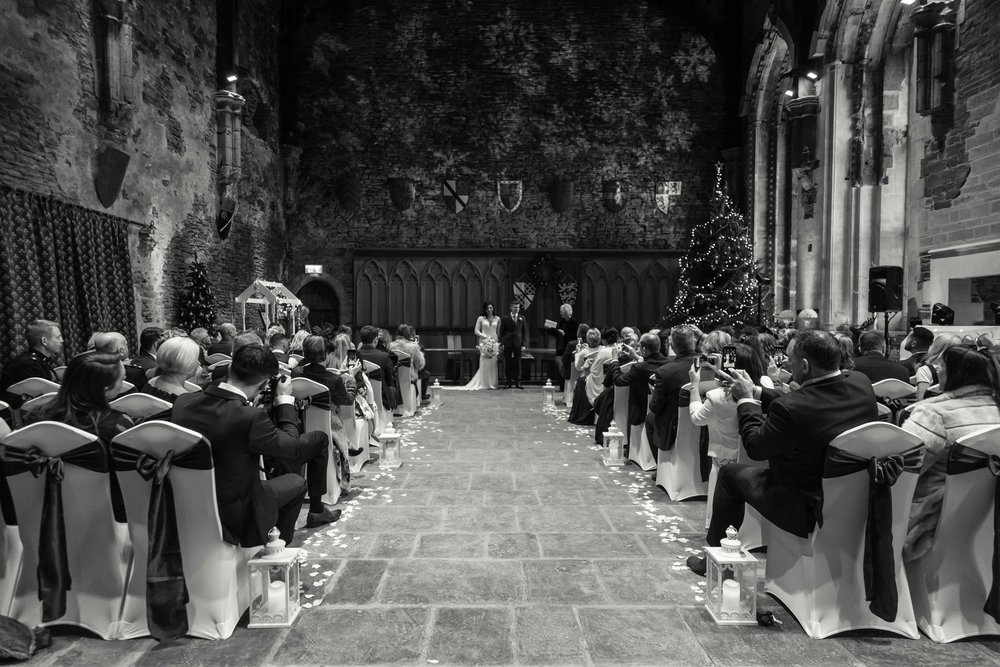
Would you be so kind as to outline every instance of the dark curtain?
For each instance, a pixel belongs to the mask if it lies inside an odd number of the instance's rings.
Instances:
[[[91,334],[97,330],[121,332],[133,345],[136,338],[135,305],[128,248],[127,221],[52,198],[0,185],[0,364],[9,359],[26,345],[23,335],[24,324],[34,319],[48,319],[61,324],[64,341],[64,361],[83,350]]]

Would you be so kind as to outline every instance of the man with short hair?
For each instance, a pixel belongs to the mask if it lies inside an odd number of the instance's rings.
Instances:
[[[144,328],[140,334],[139,347],[139,354],[133,360],[135,364],[142,367],[144,374],[157,367],[155,352],[158,346],[163,329],[159,327],[152,326]]]
[[[227,381],[204,390],[179,396],[173,406],[171,420],[204,436],[211,444],[219,515],[225,542],[244,547],[265,544],[269,530],[276,525],[287,545],[291,543],[298,514],[307,490],[306,482],[298,474],[284,473],[261,482],[258,469],[262,456],[282,462],[281,469],[294,470],[306,464],[312,478],[313,468],[325,471],[328,443],[327,435],[317,430],[299,436],[299,422],[291,393],[291,382],[287,377],[276,383],[274,391],[274,421],[269,420],[266,412],[252,405],[253,400],[278,372],[278,363],[271,351],[259,344],[249,344],[235,350]],[[306,527],[314,527],[337,521],[341,512],[324,509],[321,499],[325,486],[324,473],[309,483],[310,506]]]
[[[911,374],[904,365],[885,357],[885,340],[883,334],[876,331],[867,331],[861,334],[859,341],[860,356],[855,358],[855,370],[864,374],[874,383],[886,379],[898,379],[904,382],[908,382]]]
[[[399,396],[398,384],[396,376],[394,357],[386,350],[376,346],[376,342],[380,336],[380,330],[372,325],[365,325],[360,332],[361,346],[357,349],[360,360],[371,362],[379,367],[378,373],[369,377],[381,381],[382,404],[386,410],[393,411],[397,406],[396,396]]]
[[[146,371],[139,365],[129,360],[129,351],[127,339],[121,334],[117,332],[97,332],[92,336],[91,345],[95,352],[117,355],[123,362],[126,374],[126,380],[134,385],[134,391],[140,391],[145,385],[147,380],[145,375]]]
[[[903,349],[910,351],[910,356],[900,362],[909,371],[910,377],[914,376],[918,367],[921,365],[934,339],[934,333],[926,327],[918,325],[913,328],[903,345]]]
[[[220,325],[218,330],[220,337],[219,341],[208,346],[207,351],[208,355],[219,353],[225,354],[230,356],[234,353],[233,346],[233,342],[237,334],[237,329],[233,323],[225,322]]]
[[[268,344],[274,354],[280,363],[288,364],[288,346],[289,340],[286,334],[282,332],[272,334]]]
[[[647,333],[640,336],[638,353],[641,359],[635,360],[629,368],[623,372],[620,367],[630,362],[626,355],[619,358],[619,365],[614,367],[614,386],[629,387],[628,425],[635,425],[642,424],[645,419],[648,406],[650,377],[669,360],[660,351],[660,339],[656,334]]]
[[[524,389],[521,385],[521,363],[522,353],[528,344],[528,333],[526,321],[520,314],[521,304],[515,300],[510,304],[510,314],[501,318],[498,331],[498,338],[503,347],[503,352],[506,382],[506,388],[510,389],[513,382],[516,389]]]
[[[237,335],[231,342],[231,348],[233,356],[240,348],[250,345],[263,345],[261,338],[256,333],[248,332]],[[227,380],[230,364],[224,364],[220,362],[220,365],[212,369],[211,381],[214,383],[222,382]]]
[[[59,323],[47,320],[39,319],[30,322],[25,326],[24,334],[28,347],[7,364],[0,375],[0,395],[13,408],[20,408],[22,401],[21,397],[7,392],[8,387],[23,380],[34,377],[42,378],[55,382],[57,378],[54,372],[55,364],[54,360],[63,351],[63,340]]]
[[[659,366],[655,372],[655,383],[648,405],[649,414],[644,416],[647,434],[650,444],[660,450],[669,450],[673,448],[676,435],[680,389],[689,381],[688,372],[697,353],[697,329],[687,325],[679,325],[670,330],[670,344],[675,356]]]
[[[778,528],[806,539],[814,529],[822,506],[822,479],[828,444],[842,432],[877,419],[876,400],[869,381],[860,373],[839,370],[841,354],[839,345],[832,335],[824,331],[808,330],[799,333],[788,348],[789,368],[799,388],[786,394],[760,388],[743,370],[715,371],[724,382],[731,382],[732,398],[736,400],[741,441],[750,458],[770,463],[767,468],[731,463],[721,466],[713,500],[713,511],[706,537],[708,546],[719,546],[728,526],[741,527],[747,502]],[[697,574],[705,575],[705,557],[693,556],[687,559],[688,567]]]

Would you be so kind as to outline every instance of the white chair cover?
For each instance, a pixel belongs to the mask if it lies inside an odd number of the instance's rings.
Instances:
[[[13,384],[8,387],[7,391],[12,394],[26,399],[36,397],[45,394],[59,391],[60,385],[44,378],[32,377]]]
[[[288,356],[290,364],[293,360],[295,363],[295,365],[300,365],[304,358],[301,354],[289,354]]]
[[[739,537],[745,549],[754,549],[766,546],[764,526],[767,522],[756,509],[748,505],[745,508],[744,522],[739,530]],[[756,461],[750,458],[741,440],[737,459],[737,463],[758,467],[768,468],[770,464],[766,461]]]
[[[894,378],[889,378],[873,383],[872,387],[876,397],[890,399],[902,399],[915,396],[916,388],[907,382]]]
[[[172,404],[166,400],[144,393],[135,393],[122,396],[110,402],[109,407],[124,413],[134,420],[143,420],[171,409]]]
[[[369,439],[369,432],[367,420],[356,418],[354,404],[338,406],[338,411],[346,431],[349,447],[363,449],[362,453],[354,456],[350,456],[349,466],[352,473],[360,472],[364,464],[370,460]]]
[[[645,422],[641,424],[629,426],[629,452],[627,460],[634,463],[644,471],[649,471],[657,468],[657,460],[655,452],[651,448],[646,431]],[[647,417],[650,414],[647,408]]]
[[[614,401],[613,412],[613,422],[621,430],[625,433],[627,443],[631,436],[628,420],[628,407],[630,391],[630,387],[613,386]]]
[[[121,396],[128,393],[135,389],[135,385],[132,383],[127,381],[123,381],[122,384],[121,391],[116,395]]]
[[[193,470],[175,466],[167,473],[172,486],[178,533],[189,600],[187,611],[189,628],[188,635],[208,639],[225,639],[230,636],[244,611],[249,608],[249,578],[247,561],[259,548],[246,549],[223,542],[215,490],[214,470]],[[125,503],[134,556],[117,639],[129,639],[149,635],[146,604],[146,587],[148,555],[148,510],[152,487],[135,470],[117,472]],[[165,421],[149,421],[134,427],[115,437],[112,441],[161,459],[170,449],[179,455],[204,440],[199,433]]]
[[[314,431],[321,431],[327,435],[329,445],[326,486],[327,490],[322,499],[324,503],[332,505],[337,503],[341,495],[340,476],[340,470],[336,463],[335,456],[333,450],[336,444],[332,437],[330,410],[310,404],[305,410],[303,421],[303,428],[305,432]],[[330,393],[326,386],[307,378],[298,377],[291,380],[291,390],[294,397],[299,400],[305,400],[323,392]],[[339,450],[341,455],[346,458],[349,453],[345,450]]]
[[[402,415],[405,417],[413,416],[416,412],[418,403],[416,394],[413,388],[412,380],[413,374],[410,366],[397,365],[397,374],[398,384],[402,397]],[[410,355],[402,352],[396,352],[398,362],[402,362],[410,359]]]
[[[364,367],[364,371],[369,377],[369,382],[372,387],[372,394],[374,410],[376,416],[375,420],[374,435],[380,435],[388,423],[391,422],[391,414],[385,409],[382,398],[382,380],[375,380],[371,379],[371,375],[380,368],[377,364],[369,361],[363,361]]]
[[[571,363],[570,366],[570,375],[568,380],[564,384],[564,402],[567,409],[572,409],[573,396],[577,381],[580,375],[580,371],[576,369],[575,364]]]
[[[0,420],[3,420],[8,426],[13,427],[13,424],[10,423],[13,418],[9,404],[4,401],[0,401]]]
[[[127,571],[131,561],[131,551],[126,542],[127,533],[115,524],[111,502],[109,475],[68,464],[64,466],[62,493],[68,564],[73,586],[66,592],[66,614],[48,623],[42,623],[42,604],[39,598],[37,572],[40,529],[46,475],[36,478],[29,473],[7,477],[18,522],[17,531],[22,549],[19,566],[7,566],[13,577],[9,582],[5,572],[3,588],[14,587],[14,596],[9,607],[9,615],[28,626],[69,624],[83,627],[106,639],[115,638],[125,591]],[[10,433],[1,442],[6,448],[24,450],[36,446],[49,457],[58,456],[96,440],[95,436],[65,424],[43,421]],[[7,546],[9,556],[16,547]]]
[[[185,381],[184,385],[188,392],[198,392],[202,391],[201,387],[192,381],[188,380],[189,381]]]
[[[58,397],[58,391],[43,394],[30,399],[24,402],[21,407],[21,414],[39,411]]]
[[[659,450],[656,484],[666,491],[671,500],[679,501],[695,497],[706,496],[708,492],[708,481],[702,481],[700,454],[700,427],[696,427],[691,421],[688,405],[678,406],[678,423],[674,447],[669,450]],[[681,390],[690,390],[690,384],[686,384]]]
[[[918,560],[905,564],[918,625],[935,642],[949,642],[968,637],[984,635],[1000,635],[1000,625],[983,610],[993,577],[991,565],[993,551],[994,494],[997,480],[987,468],[947,476],[938,527],[930,550]],[[956,443],[992,456],[1000,456],[1000,427],[994,426],[963,437]]]
[[[231,362],[231,356],[223,353],[214,353],[206,356],[206,361],[210,366],[224,361],[227,362]]]
[[[63,377],[66,370],[66,365],[62,365],[57,367],[53,368],[53,372],[58,382],[61,382]]]
[[[208,369],[210,370],[214,370],[217,368],[227,368],[231,363],[231,359],[222,359],[222,360],[209,364]]]
[[[862,472],[823,480],[824,525],[803,539],[765,522],[765,537],[768,546],[765,590],[787,607],[811,638],[822,638],[852,630],[884,630],[915,639],[918,635],[908,582],[901,556],[917,475],[905,471],[891,488],[893,520],[893,553],[897,572],[898,606],[896,620],[890,623],[874,615],[865,599],[865,588],[862,570],[869,484],[868,472]],[[829,445],[859,456],[880,457],[903,452],[921,444],[918,438],[891,424],[873,422],[850,429],[833,440]]]

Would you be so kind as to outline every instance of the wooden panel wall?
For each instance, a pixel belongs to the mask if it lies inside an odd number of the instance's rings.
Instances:
[[[371,323],[393,330],[398,323],[406,322],[427,333],[470,333],[485,300],[493,301],[499,314],[506,313],[512,299],[514,282],[527,280],[532,263],[547,252],[413,251],[362,250],[354,254],[355,298],[354,322],[356,327]],[[652,252],[616,251],[549,251],[564,272],[577,280],[578,295],[574,308],[576,318],[593,326],[638,326],[647,330],[660,318],[665,306],[673,303],[678,275],[678,253],[666,251]],[[561,301],[556,285],[538,289],[531,305],[525,313],[533,339],[540,331],[545,318],[557,320]]]

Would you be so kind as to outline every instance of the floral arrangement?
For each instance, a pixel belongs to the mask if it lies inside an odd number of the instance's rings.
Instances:
[[[490,359],[495,358],[499,353],[499,344],[497,340],[493,338],[484,338],[479,344],[478,348],[482,357]]]

